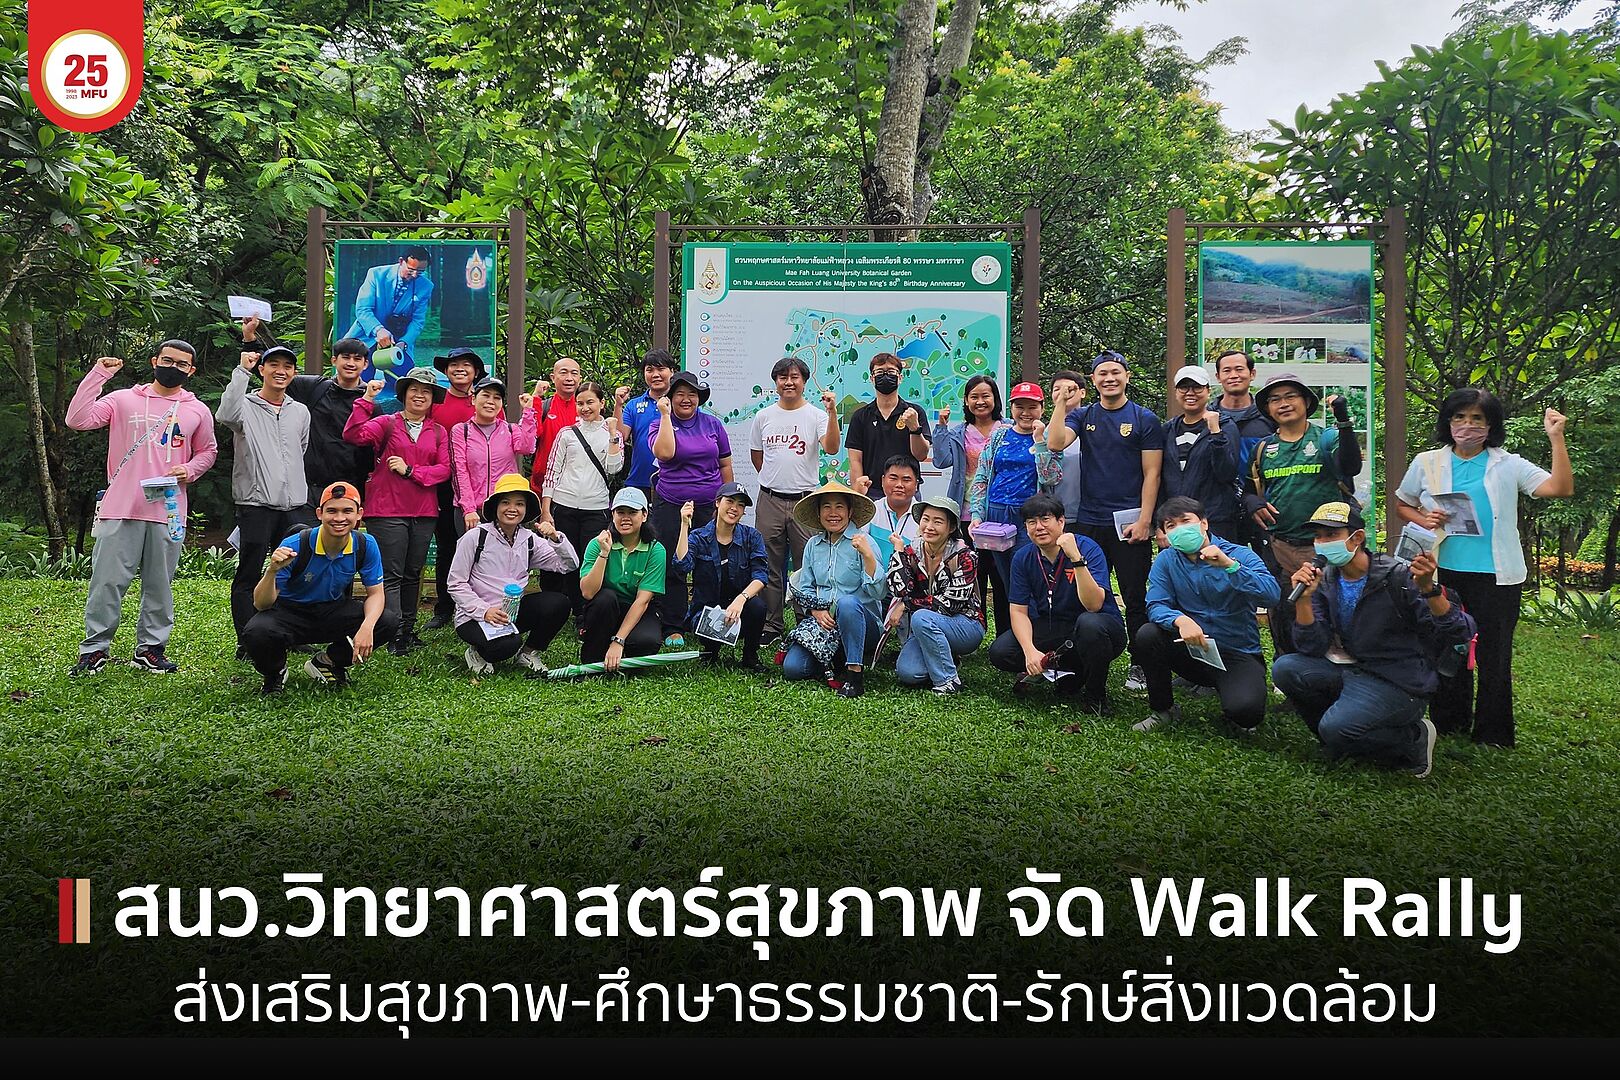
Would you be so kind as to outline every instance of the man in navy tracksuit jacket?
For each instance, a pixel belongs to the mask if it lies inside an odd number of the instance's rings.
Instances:
[[[1204,508],[1210,533],[1228,541],[1243,543],[1247,531],[1241,529],[1241,505],[1236,494],[1241,452],[1237,435],[1209,405],[1211,393],[1209,377],[1201,366],[1187,366],[1178,371],[1173,393],[1183,412],[1163,422],[1164,456],[1159,493],[1161,507],[1170,498],[1185,497],[1196,500]]]

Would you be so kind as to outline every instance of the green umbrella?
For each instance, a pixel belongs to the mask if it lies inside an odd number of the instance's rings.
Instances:
[[[700,655],[700,651],[686,651],[682,652],[663,653],[641,657],[628,657],[621,659],[619,667],[620,671],[642,668],[652,668],[695,659]],[[606,669],[604,663],[587,663],[567,666],[549,671],[549,678],[566,678],[605,673]]]

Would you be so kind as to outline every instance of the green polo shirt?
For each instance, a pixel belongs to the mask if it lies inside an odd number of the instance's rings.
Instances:
[[[604,586],[611,589],[627,604],[634,600],[639,590],[644,589],[656,595],[664,594],[667,556],[665,547],[656,541],[649,545],[643,545],[633,552],[627,553],[621,545],[614,543],[610,549],[603,581]],[[585,577],[593,568],[601,550],[598,538],[594,538],[587,544],[580,570],[581,578]]]

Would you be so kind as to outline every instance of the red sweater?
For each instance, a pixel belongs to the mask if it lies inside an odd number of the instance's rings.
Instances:
[[[555,394],[545,404],[544,415],[540,422],[537,444],[531,475],[531,486],[537,493],[541,490],[545,476],[550,453],[560,432],[577,421],[577,407],[574,397],[564,399]]]

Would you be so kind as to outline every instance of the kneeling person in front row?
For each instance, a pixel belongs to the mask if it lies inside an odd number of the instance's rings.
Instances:
[[[1011,566],[1009,588],[1011,630],[1000,634],[989,649],[990,662],[1002,670],[1040,678],[1047,666],[1045,654],[1057,652],[1050,666],[1068,679],[1059,678],[1059,692],[1080,695],[1082,707],[1095,712],[1106,708],[1106,680],[1109,666],[1126,648],[1126,630],[1114,596],[1108,591],[1109,569],[1102,548],[1088,537],[1066,532],[1064,505],[1051,495],[1039,494],[1023,502],[1019,510],[1032,543],[1019,551]]]
[[[1436,564],[1432,554],[1421,554],[1408,565],[1388,555],[1367,551],[1365,527],[1359,512],[1344,502],[1321,505],[1308,521],[1315,533],[1315,551],[1330,564],[1324,571],[1309,563],[1293,574],[1292,583],[1305,589],[1294,607],[1296,652],[1276,659],[1272,677],[1331,754],[1361,756],[1426,777],[1431,770],[1437,729],[1424,713],[1440,682],[1433,657],[1458,656],[1476,632],[1472,619],[1434,581]],[[1336,637],[1349,658],[1345,664],[1325,659]]]
[[[397,631],[398,618],[386,611],[381,557],[377,542],[367,534],[354,532],[363,512],[356,486],[340,482],[329,485],[319,498],[319,526],[292,535],[278,545],[252,594],[256,613],[243,628],[242,643],[249,659],[264,678],[263,693],[278,693],[285,685],[289,649],[303,644],[329,643],[324,651],[307,661],[303,669],[316,681],[342,687],[350,664],[368,659],[375,647],[389,642]],[[366,590],[364,602],[352,598],[353,581],[358,574]]]
[[[531,571],[575,574],[580,561],[569,539],[547,520],[534,529],[525,528],[540,517],[541,505],[525,477],[514,472],[501,476],[481,508],[482,523],[461,535],[447,574],[447,591],[455,603],[454,618],[457,635],[468,644],[463,658],[473,674],[491,674],[495,664],[516,657],[518,664],[537,676],[548,673],[540,656],[570,616],[570,597],[559,591],[524,592]]]
[[[1213,534],[1203,505],[1194,498],[1183,496],[1167,499],[1158,510],[1158,523],[1171,546],[1159,554],[1151,568],[1146,597],[1148,622],[1137,630],[1134,654],[1144,669],[1151,714],[1134,726],[1137,731],[1149,731],[1177,715],[1171,684],[1172,671],[1195,685],[1216,688],[1225,720],[1241,728],[1253,729],[1262,722],[1267,701],[1267,678],[1256,618],[1256,607],[1276,608],[1281,593],[1275,579],[1254,552]],[[1198,658],[1192,650],[1216,649],[1224,670]]]
[[[652,655],[662,648],[663,638],[658,613],[652,610],[654,598],[665,594],[667,556],[665,546],[658,542],[649,518],[648,498],[638,489],[626,487],[614,496],[611,506],[611,527],[588,542],[580,568],[580,586],[585,602],[580,653],[581,663],[602,663],[608,672],[617,671],[622,658]],[[681,525],[683,533],[690,521],[690,512],[683,513]]]
[[[718,662],[720,643],[697,635],[703,612],[708,607],[723,608],[727,625],[739,624],[740,665],[747,670],[760,670],[758,654],[767,618],[767,602],[761,594],[767,590],[770,570],[763,534],[740,521],[753,501],[741,485],[730,481],[721,487],[716,499],[716,514],[708,524],[681,536],[677,542],[674,567],[691,581],[691,601],[686,623],[703,645],[703,663],[712,664]]]

